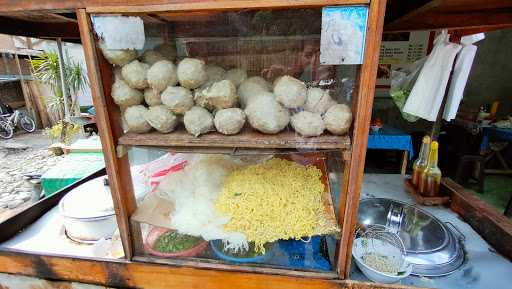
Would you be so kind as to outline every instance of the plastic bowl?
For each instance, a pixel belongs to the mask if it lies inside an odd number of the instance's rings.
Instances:
[[[159,237],[168,232],[172,230],[160,227],[154,227],[148,234],[144,243],[144,248],[146,252],[152,255],[162,257],[193,257],[198,255],[206,249],[208,245],[208,241],[201,242],[196,246],[184,251],[169,253],[161,252],[153,249],[155,243]]]
[[[235,257],[225,254],[222,248],[223,248],[223,244],[221,240],[213,240],[211,241],[210,242],[210,246],[215,255],[219,258],[226,261],[237,263],[260,263],[266,260],[272,256],[273,252],[273,244],[269,246],[264,255],[260,255],[253,257],[241,258]]]
[[[358,237],[354,242],[352,254],[359,268],[368,279],[377,283],[384,283],[388,284],[395,283],[406,277],[410,275],[413,269],[413,265],[405,261],[402,267],[402,274],[398,275],[391,274],[378,271],[367,265],[362,259],[362,239]],[[389,250],[390,246],[382,245],[382,248],[378,249]],[[378,242],[378,240],[373,240]],[[377,246],[381,247],[380,245]]]
[[[379,132],[382,127],[382,126],[375,125],[371,125],[370,127],[372,132],[377,133]]]

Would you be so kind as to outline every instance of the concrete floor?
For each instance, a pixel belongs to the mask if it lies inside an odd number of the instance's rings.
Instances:
[[[512,176],[494,175],[488,175],[485,177],[484,188],[484,193],[475,193],[478,189],[478,185],[475,183],[470,183],[466,185],[466,188],[470,189],[474,194],[500,212],[504,212],[506,206],[509,200],[512,196]]]

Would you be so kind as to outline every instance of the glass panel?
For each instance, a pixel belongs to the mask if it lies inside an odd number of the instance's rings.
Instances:
[[[135,145],[140,144],[141,137],[137,135],[154,131],[171,135],[172,139],[157,133],[152,133],[152,141],[145,141],[143,145],[188,147],[193,142],[195,146],[210,147],[317,149],[344,149],[350,147],[350,140],[346,137],[352,122],[351,105],[354,81],[359,65],[320,65],[321,8],[301,10],[263,11],[190,14],[163,13],[143,16],[145,28],[145,45],[143,51],[107,49],[107,41],[99,42],[106,60],[113,64],[114,77],[111,95],[115,103],[121,106],[124,130],[131,133],[120,139],[122,144]],[[102,16],[96,16],[92,20],[105,26]]]
[[[337,243],[341,229],[337,224],[343,175],[342,150],[350,148],[351,110],[358,65],[320,65],[321,9],[231,12],[164,13],[140,15],[144,21],[145,45],[141,51],[110,50],[100,43],[103,56],[112,64],[113,80],[111,96],[120,107],[125,133],[118,142],[132,147],[129,153],[135,190],[139,206],[131,220],[143,233],[136,256],[146,256],[157,262],[196,264],[191,261],[218,266],[229,264],[291,269],[307,271],[334,272]]]
[[[333,271],[337,236],[340,228],[336,225],[339,194],[342,175],[341,154],[337,152],[319,152],[238,155],[183,153],[172,153],[162,150],[135,147],[129,151],[134,187],[140,204],[131,221],[141,228],[143,244],[139,244],[139,256],[196,260],[211,263],[223,263],[293,269],[309,271]],[[139,192],[147,192],[145,197]]]

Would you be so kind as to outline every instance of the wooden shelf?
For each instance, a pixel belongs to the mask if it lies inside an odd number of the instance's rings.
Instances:
[[[337,136],[329,134],[325,134],[318,137],[304,138],[290,130],[273,135],[263,134],[249,128],[247,128],[238,134],[229,136],[214,132],[195,137],[186,132],[182,126],[177,130],[168,134],[162,134],[157,132],[153,132],[144,134],[127,133],[119,138],[119,144],[124,145],[150,146],[163,147],[180,147],[209,148],[240,148],[263,149],[312,149],[325,150],[342,149],[346,150],[350,149],[351,145],[349,136]]]

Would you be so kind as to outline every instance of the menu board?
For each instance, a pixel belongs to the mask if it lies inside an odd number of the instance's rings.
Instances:
[[[388,89],[391,82],[391,71],[405,64],[412,63],[424,57],[428,54],[428,49],[432,46],[433,36],[433,32],[427,31],[419,31],[415,32],[384,33],[380,51],[379,66],[377,76],[377,87],[383,89]]]

